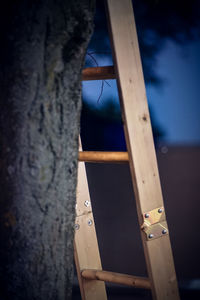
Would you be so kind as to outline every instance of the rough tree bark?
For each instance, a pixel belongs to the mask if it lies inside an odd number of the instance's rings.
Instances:
[[[94,7],[94,0],[24,0],[16,1],[11,0],[0,3],[0,159],[0,296],[1,300],[35,299],[40,300],[49,299],[70,299],[72,275],[74,213],[77,171],[77,156],[81,97],[80,76],[86,49],[92,30]]]

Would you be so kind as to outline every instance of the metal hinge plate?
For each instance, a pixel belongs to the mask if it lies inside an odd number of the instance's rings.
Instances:
[[[141,227],[141,228],[146,235],[147,240],[153,240],[157,238],[161,237],[168,234],[168,228],[165,215],[164,207],[163,206],[144,213],[143,216],[143,221],[144,221]]]

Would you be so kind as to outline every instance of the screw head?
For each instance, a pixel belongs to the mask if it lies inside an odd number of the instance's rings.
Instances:
[[[158,213],[162,213],[163,211],[162,207],[161,209],[160,207],[158,210]]]
[[[154,237],[154,235],[153,234],[149,234],[149,237],[150,239]]]
[[[84,203],[85,206],[88,207],[89,207],[90,203],[90,201],[86,200]]]
[[[80,226],[79,224],[75,224],[75,230],[77,230],[81,227]]]
[[[163,229],[162,232],[163,235],[167,233],[167,230],[165,229]]]
[[[88,225],[90,226],[94,223],[93,222],[90,218],[88,221]]]
[[[149,218],[150,214],[149,216],[149,213],[145,213],[145,218]]]

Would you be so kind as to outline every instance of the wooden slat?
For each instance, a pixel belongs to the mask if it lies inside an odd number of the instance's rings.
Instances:
[[[82,300],[107,300],[105,286],[104,282],[87,280],[81,277],[81,269],[88,269],[92,268],[97,269],[102,269],[101,262],[95,228],[95,224],[93,216],[92,207],[89,193],[87,180],[85,168],[85,164],[83,162],[79,162],[78,167],[78,175],[77,198],[76,211],[75,230],[74,253],[75,260],[79,284],[81,292]]]
[[[86,279],[94,280],[98,280],[108,282],[114,283],[131,286],[136,288],[151,289],[150,282],[147,278],[138,277],[130,275],[117,273],[100,270],[95,270],[92,269],[88,270],[83,270],[81,273],[82,277],[83,277]]]
[[[116,78],[113,66],[106,66],[104,67],[95,67],[87,68],[83,69],[82,74],[82,81],[97,80],[111,79],[115,79]]]
[[[107,162],[113,163],[128,162],[128,152],[110,152],[102,151],[104,152],[98,151],[82,151],[80,152],[79,153],[79,161],[89,162],[98,163],[102,162],[101,163]]]
[[[132,0],[106,0],[107,6],[108,18],[110,22],[110,27],[116,71],[118,86],[123,117],[126,140],[129,156],[130,166],[136,201],[139,221],[141,226],[143,222],[143,214],[158,207],[163,206],[163,201],[158,170],[154,146],[148,107],[146,97],[143,75],[133,12],[132,4]],[[179,296],[169,236],[164,236],[160,238],[148,241],[142,231],[142,237],[147,265],[150,280],[154,299],[171,300],[178,300]]]

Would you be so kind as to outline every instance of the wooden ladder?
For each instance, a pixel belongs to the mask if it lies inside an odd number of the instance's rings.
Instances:
[[[179,296],[175,271],[164,207],[154,145],[146,95],[136,30],[131,0],[106,0],[106,6],[110,33],[110,37],[113,50],[114,66],[83,69],[83,80],[93,80],[113,78],[117,79],[118,88],[126,141],[128,152],[107,152],[79,151],[79,158],[77,200],[75,230],[75,260],[82,299],[89,300],[102,300],[107,299],[105,285],[105,281],[128,285],[139,288],[151,289],[153,299],[166,300],[178,300]],[[128,161],[130,166],[132,180],[136,202],[137,211],[148,274],[148,278],[144,278],[128,275],[103,271],[99,251],[86,175],[84,162],[118,162],[121,161]]]

